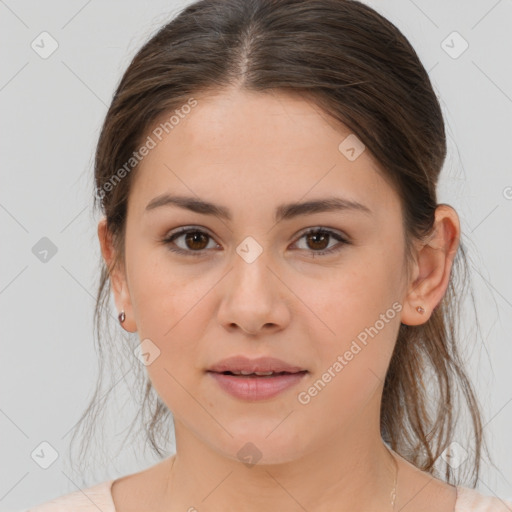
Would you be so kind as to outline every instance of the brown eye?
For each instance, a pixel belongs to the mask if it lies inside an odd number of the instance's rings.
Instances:
[[[316,228],[310,230],[303,234],[299,239],[306,239],[306,247],[304,250],[309,251],[313,257],[320,255],[323,255],[339,251],[345,245],[351,244],[348,240],[337,233],[333,231],[325,229]],[[331,239],[336,239],[339,243],[327,248]]]
[[[164,244],[168,245],[171,251],[187,255],[200,256],[204,254],[203,252],[208,248],[208,241],[213,240],[210,235],[203,231],[198,229],[187,228],[181,230],[166,237],[163,241]],[[181,245],[175,243],[175,240],[179,240],[182,240]]]
[[[305,238],[311,243],[310,247],[314,249],[324,250],[328,245],[330,235],[324,232],[316,232],[312,233],[308,233]]]
[[[196,228],[185,228],[172,234],[163,239],[163,243],[167,245],[170,251],[185,255],[198,256],[202,256],[208,248],[208,242],[212,240],[215,249],[215,243],[212,237],[208,233]],[[324,255],[336,252],[342,249],[344,245],[349,245],[350,241],[336,232],[328,229],[318,228],[308,230],[299,239],[306,239],[306,247],[300,249],[309,252],[312,257]],[[332,239],[339,241],[328,248]],[[181,245],[174,241],[182,240]]]
[[[194,231],[195,232],[190,232],[186,233],[184,238],[186,246],[189,248],[197,250],[203,250],[206,246],[205,242],[209,237],[203,233]]]

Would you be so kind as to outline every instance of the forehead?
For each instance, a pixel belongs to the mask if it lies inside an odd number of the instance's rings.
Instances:
[[[179,121],[161,135],[161,141],[153,135],[154,130],[168,121],[173,113],[166,113],[155,122],[149,134],[157,143],[143,159],[136,170],[130,196],[132,207],[141,213],[150,200],[161,193],[179,193],[196,196],[219,203],[257,208],[266,204],[322,197],[336,193],[354,201],[373,204],[374,210],[397,207],[398,197],[383,176],[378,164],[366,148],[354,159],[347,158],[346,145],[354,146],[359,153],[358,140],[345,125],[336,122],[311,102],[298,96],[277,92],[258,93],[238,90],[228,90],[221,93],[194,96],[197,104],[179,117]]]

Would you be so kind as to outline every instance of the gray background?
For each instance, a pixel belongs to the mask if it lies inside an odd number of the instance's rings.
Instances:
[[[0,279],[0,305],[2,313],[2,356],[0,416],[1,435],[0,510],[16,510],[77,489],[77,482],[64,464],[68,433],[81,414],[96,379],[96,355],[93,345],[93,310],[100,253],[96,235],[97,218],[92,214],[92,156],[100,127],[116,85],[136,49],[186,2],[156,1],[152,2],[80,0],[43,2],[0,1],[1,72],[0,85],[1,164],[0,215],[3,245]],[[468,245],[482,333],[477,345],[460,343],[485,413],[485,431],[496,467],[484,466],[478,490],[512,500],[512,379],[511,375],[512,287],[512,169],[510,155],[512,128],[512,77],[510,53],[512,49],[512,1],[387,0],[370,4],[399,27],[415,47],[431,77],[442,104],[448,132],[449,153],[443,170],[439,201],[451,203],[460,215],[464,242]],[[109,458],[92,478],[90,483],[135,471],[157,461],[149,455],[137,461],[133,454],[140,450],[135,446]],[[41,468],[30,456],[46,440],[61,456],[47,469]],[[49,38],[42,47],[40,33],[47,31],[59,46],[49,58],[42,58],[30,45],[39,41],[39,52],[51,49]],[[34,253],[45,236],[57,249],[42,261]],[[129,420],[134,410],[129,399],[123,405]],[[473,318],[469,309],[466,314],[469,334]],[[114,446],[114,431],[105,430]],[[459,55],[466,40],[470,47]]]

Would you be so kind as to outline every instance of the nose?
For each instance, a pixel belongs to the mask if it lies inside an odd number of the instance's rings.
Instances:
[[[221,291],[222,295],[218,311],[218,321],[225,329],[232,331],[238,328],[247,334],[254,336],[280,331],[289,324],[291,317],[289,302],[291,293],[285,285],[281,276],[271,266],[276,267],[262,254],[251,263],[245,260],[237,254],[235,254],[233,267],[224,281]]]

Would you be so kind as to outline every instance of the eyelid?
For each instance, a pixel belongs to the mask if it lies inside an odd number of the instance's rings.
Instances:
[[[297,236],[295,244],[305,236],[305,235],[317,233],[322,233],[326,234],[331,238],[337,239],[338,243],[328,249],[313,251],[315,250],[302,249],[309,253],[311,258],[322,256],[327,256],[338,253],[340,251],[347,245],[351,245],[352,243],[349,237],[343,232],[326,227],[320,226],[307,228]]]
[[[329,249],[313,251],[315,250],[301,249],[298,250],[309,252],[312,257],[317,256],[321,256],[335,253],[342,249],[344,245],[351,245],[352,243],[349,236],[342,231],[337,230],[319,225],[305,228],[296,235],[293,244],[295,244],[303,237],[311,233],[324,233],[331,237],[337,239],[339,243]],[[162,240],[163,245],[170,245],[177,238],[182,235],[192,232],[199,232],[204,234],[217,243],[214,236],[210,233],[208,229],[202,226],[192,225],[180,227],[167,233]],[[205,249],[196,251],[167,247],[173,252],[185,255],[201,256],[209,250]]]
[[[190,225],[188,226],[182,226],[173,230],[169,232],[163,237],[162,242],[165,245],[169,245],[173,243],[173,240],[177,238],[190,232],[199,232],[204,234],[212,240],[219,245],[216,241],[214,236],[210,233],[208,229],[202,226]],[[198,251],[189,250],[185,250],[178,247],[176,248],[168,247],[169,250],[176,253],[186,255],[200,256],[205,253],[206,249]]]
[[[340,230],[320,225],[316,226],[313,226],[305,229],[299,232],[299,234],[295,237],[300,238],[306,234],[318,232],[325,232],[332,235],[335,235],[342,239],[347,243],[350,243],[350,237],[344,232]]]

